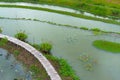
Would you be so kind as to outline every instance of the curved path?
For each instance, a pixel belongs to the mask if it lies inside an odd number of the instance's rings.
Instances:
[[[49,76],[51,80],[62,80],[55,69],[54,68],[51,64],[42,54],[43,53],[41,53],[34,48],[28,44],[17,39],[6,35],[0,34],[0,38],[5,38],[5,37],[11,42],[15,44],[20,46],[25,49],[33,55],[35,56],[33,57],[36,57],[43,66],[48,74],[48,76]]]

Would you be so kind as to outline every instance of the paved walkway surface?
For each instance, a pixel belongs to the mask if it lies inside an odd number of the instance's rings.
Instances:
[[[9,41],[22,47],[32,54],[35,58],[36,57],[43,66],[45,69],[51,80],[62,80],[60,76],[59,76],[57,72],[51,64],[42,54],[43,53],[41,53],[34,48],[28,44],[17,39],[6,35],[0,34],[0,38],[5,38],[6,37]]]

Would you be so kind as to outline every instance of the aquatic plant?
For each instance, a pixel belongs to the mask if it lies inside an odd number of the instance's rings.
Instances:
[[[35,19],[32,20],[35,21],[39,21],[41,20]]]
[[[86,27],[80,27],[80,29],[86,30],[90,30]]]
[[[93,28],[89,30],[94,31],[98,31],[96,32],[102,31],[98,28]]]
[[[91,32],[95,35],[99,35],[103,33],[99,31],[98,31],[93,31]]]
[[[23,31],[21,31],[16,34],[15,35],[16,38],[22,41],[26,41],[27,37],[28,38],[27,34]]]
[[[89,63],[85,65],[85,69],[88,71],[92,71],[93,69],[93,65],[90,63]]]
[[[82,63],[84,69],[88,71],[93,71],[95,66],[97,65],[98,61],[96,59],[92,58],[93,57],[87,54],[81,54],[79,60],[80,58],[80,60]]]
[[[93,46],[94,46],[99,49],[104,50],[110,52],[116,53],[120,53],[120,43],[113,42],[104,40],[96,40],[93,42]]]
[[[81,55],[80,58],[81,61],[84,62],[88,62],[89,61],[89,57],[91,56],[88,55]]]
[[[36,21],[50,24],[59,26],[64,27],[68,27],[80,29],[85,30],[93,31],[94,36],[95,35],[98,35],[102,33],[111,33],[120,34],[119,32],[113,32],[100,30],[99,28],[94,28],[90,29],[86,27],[82,27],[76,26],[65,24],[60,24],[53,22],[40,20],[36,19],[32,19],[20,18],[13,18],[1,17],[4,19],[18,20],[23,20]]]

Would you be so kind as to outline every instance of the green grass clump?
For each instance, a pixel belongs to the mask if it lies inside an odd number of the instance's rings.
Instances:
[[[69,75],[73,74],[73,70],[71,68],[64,59],[61,59],[59,62],[60,66],[62,66],[60,70],[60,73],[65,76],[71,76]]]
[[[28,37],[26,33],[21,31],[19,32],[16,34],[15,33],[15,38],[16,38],[22,41],[26,41],[26,40]]]
[[[103,33],[98,31],[97,31],[93,31],[91,32],[95,35],[99,35]]]
[[[36,49],[40,51],[40,45],[38,44],[29,44],[32,46]]]
[[[68,80],[80,80],[78,77],[78,75],[77,77],[71,66],[69,66],[69,65],[66,61],[66,60],[55,57],[50,55],[46,55],[46,56],[48,59],[49,60],[55,62],[53,63],[57,63],[53,65],[56,65],[54,66],[59,65],[59,70],[58,71],[62,77],[63,78],[65,78]],[[67,79],[68,76],[70,78]],[[64,80],[65,79],[63,79],[63,80]]]
[[[94,31],[98,31],[96,32],[102,31],[98,28],[93,28],[89,30]]]
[[[116,53],[120,53],[120,43],[113,42],[102,40],[97,40],[93,42],[93,44],[96,48],[110,52]]]
[[[21,53],[17,50],[14,50],[13,53],[14,54],[17,56]]]
[[[46,42],[39,44],[29,44],[38,50],[44,53],[50,54],[51,48],[52,50],[52,45],[50,43]]]
[[[4,32],[3,31],[1,27],[0,29],[0,33]]]
[[[0,41],[0,46],[4,46],[8,43],[8,39],[5,37],[6,38],[2,38]]]
[[[40,50],[45,53],[50,53],[51,49],[52,49],[52,45],[49,43],[43,43],[41,44],[40,45]]]
[[[35,66],[36,65],[32,65],[31,64],[30,69],[34,74],[36,74],[40,73],[40,71],[39,67]]]
[[[86,27],[80,27],[80,29],[86,30],[90,30]]]

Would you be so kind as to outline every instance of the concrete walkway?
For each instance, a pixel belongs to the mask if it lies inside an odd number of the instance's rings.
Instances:
[[[11,42],[20,46],[25,49],[29,52],[35,57],[36,57],[43,66],[45,69],[47,73],[51,80],[62,80],[60,76],[59,76],[57,72],[51,64],[42,54],[43,53],[41,53],[34,48],[28,44],[17,39],[6,35],[0,34],[0,38],[5,38],[5,37]]]

